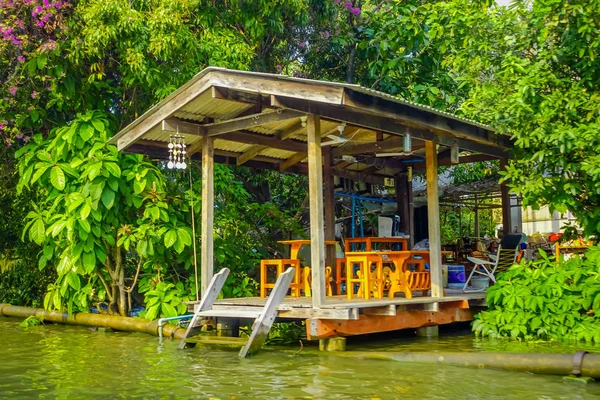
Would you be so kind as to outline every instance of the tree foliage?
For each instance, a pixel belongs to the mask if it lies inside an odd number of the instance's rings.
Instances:
[[[531,340],[539,339],[592,341],[600,343],[600,276],[597,265],[600,260],[600,248],[596,245],[588,250],[584,258],[576,256],[564,261],[556,262],[540,249],[541,259],[524,264],[515,265],[506,272],[499,275],[497,282],[487,291],[487,301],[489,310],[479,313],[473,327],[476,334],[484,336]]]
[[[570,210],[588,235],[600,233],[600,211],[597,206],[600,199],[600,174],[596,166],[600,152],[600,99],[598,89],[600,82],[600,65],[598,61],[600,41],[600,21],[597,16],[600,5],[596,0],[565,2],[539,0],[535,1],[515,1],[510,8],[495,7],[484,2],[478,7],[471,7],[470,2],[460,1],[439,3],[430,18],[432,35],[445,38],[449,50],[445,62],[462,86],[468,88],[468,95],[461,108],[465,114],[494,126],[501,132],[510,133],[515,140],[515,157],[506,170],[505,176],[514,192],[522,196],[524,205],[548,204],[558,211]]]

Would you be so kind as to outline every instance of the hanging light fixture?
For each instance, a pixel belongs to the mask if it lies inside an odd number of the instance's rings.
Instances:
[[[406,133],[404,137],[403,144],[403,154],[406,155],[411,155],[412,153],[411,135],[408,133]]]
[[[187,147],[184,141],[184,137],[180,135],[171,135],[170,140],[168,145],[169,159],[167,166],[168,169],[185,169],[187,166],[185,159],[187,153],[186,148]]]

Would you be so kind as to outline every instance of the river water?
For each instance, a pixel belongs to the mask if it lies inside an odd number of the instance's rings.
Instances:
[[[389,361],[348,359],[320,353],[313,346],[287,347],[287,351],[269,349],[249,359],[238,359],[236,352],[198,346],[194,349],[178,350],[177,343],[169,340],[160,345],[158,338],[144,334],[94,331],[88,328],[56,325],[20,328],[17,319],[0,318],[0,398],[82,399],[95,398],[304,399],[594,399],[600,398],[600,383],[586,384],[564,381],[561,377],[534,375],[528,373],[419,364],[405,364]],[[348,341],[348,351],[443,351],[574,352],[579,349],[598,352],[598,347],[538,343],[532,344],[474,339],[467,331],[460,334],[447,333],[436,339],[421,339],[391,336]]]

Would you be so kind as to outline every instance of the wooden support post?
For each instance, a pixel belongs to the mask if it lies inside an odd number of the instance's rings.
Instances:
[[[400,218],[400,223],[399,230],[406,235],[411,235],[412,240],[411,229],[411,220],[410,216],[411,204],[411,200],[409,197],[409,186],[411,183],[409,182],[407,173],[405,172],[396,175],[395,180],[397,203],[397,214]],[[402,250],[408,250],[407,248]]]
[[[480,224],[479,213],[478,200],[476,195],[475,198],[474,217],[474,236],[476,237],[480,237]]]
[[[308,158],[308,168],[310,207],[311,256],[312,284],[312,306],[319,309],[325,302],[325,261],[323,199],[323,181],[321,139],[320,128],[320,116],[309,113],[307,120]]]
[[[214,139],[208,136],[204,136],[202,140],[202,199],[201,222],[201,296],[204,296],[207,287],[213,276],[214,270],[213,234],[214,222]]]
[[[325,240],[335,240],[335,204],[334,181],[333,166],[332,147],[323,149],[324,162],[323,169],[324,191],[324,218],[325,222],[324,233]],[[326,266],[330,266],[335,273],[336,266],[336,245],[326,245]]]
[[[441,263],[441,244],[440,225],[439,208],[437,150],[437,144],[432,141],[426,141],[426,169],[427,191],[428,217],[429,248],[430,254],[431,297],[438,298],[443,297],[443,287]]]
[[[511,225],[511,213],[510,198],[509,189],[505,183],[501,183],[501,194],[502,216],[503,234],[505,235],[510,234],[512,230]],[[507,163],[507,159],[500,159],[500,170],[505,170]]]
[[[409,203],[408,213],[409,221],[409,229],[408,233],[410,237],[409,240],[409,249],[413,249],[415,242],[415,234],[414,211],[414,202],[412,182],[412,167],[408,167],[407,182],[407,196]]]

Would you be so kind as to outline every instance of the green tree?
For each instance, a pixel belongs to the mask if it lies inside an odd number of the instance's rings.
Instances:
[[[600,66],[598,60],[600,43],[598,11],[600,4],[597,0],[559,2],[548,0],[516,1],[508,8],[495,6],[492,2],[481,2],[474,8],[472,2],[458,0],[434,5],[429,19],[431,36],[444,39],[448,49],[445,62],[461,85],[468,89],[468,98],[461,104],[461,110],[467,115],[497,127],[500,132],[511,133],[515,141],[515,156],[504,174],[513,192],[523,197],[523,205],[549,204],[552,208],[562,212],[570,210],[588,235],[600,234],[600,170],[597,166],[600,159]]]
[[[44,307],[62,309],[64,305],[69,312],[88,309],[90,303],[107,301],[109,313],[127,315],[131,306],[131,295],[141,271],[146,271],[177,263],[191,266],[182,254],[192,243],[192,235],[182,212],[186,209],[180,203],[171,208],[164,192],[164,180],[159,170],[138,155],[119,154],[114,146],[106,144],[109,122],[100,112],[80,114],[70,125],[55,129],[47,141],[37,134],[32,142],[18,151],[20,180],[18,190],[28,188],[37,192],[37,201],[33,203],[23,235],[44,248],[38,266],[43,269],[49,264],[57,270],[58,278],[45,297]],[[126,269],[133,267],[135,274],[133,281],[126,282]],[[163,306],[163,315],[176,315],[178,311]]]

